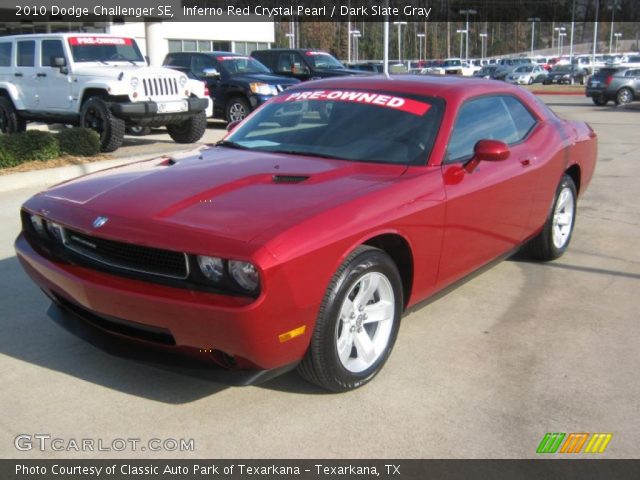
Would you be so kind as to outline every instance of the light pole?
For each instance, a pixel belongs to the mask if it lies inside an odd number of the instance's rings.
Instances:
[[[460,34],[460,54],[459,58],[462,59],[463,45],[462,35],[467,33],[467,30],[461,29],[459,29],[455,32]]]
[[[595,58],[597,51],[597,42],[598,24],[599,4],[599,0],[596,0],[595,16],[594,29],[593,45],[592,58],[592,64],[595,69]]]
[[[612,52],[612,47],[614,32],[613,34],[614,26],[615,11],[621,9],[620,5],[619,5],[617,0],[613,0],[612,4],[607,6],[608,9],[612,11],[611,18],[610,35],[609,54],[613,53]]]
[[[358,39],[362,36],[360,31],[358,30],[352,30],[350,33],[353,38],[354,44],[354,56],[353,60],[354,62],[358,62],[359,58],[358,41],[359,43]]]
[[[421,61],[422,59],[422,42],[424,38],[425,40],[425,33],[418,33],[417,36],[419,39],[419,51],[418,60]],[[426,56],[426,42],[425,44],[425,58]]]
[[[468,45],[469,19],[469,15],[473,15],[477,14],[477,11],[473,9],[464,9],[466,10],[461,10],[458,12],[462,15],[466,15],[466,29],[465,27],[466,39],[465,60],[468,60]]]
[[[563,49],[563,40],[567,35],[566,33],[562,32],[560,33],[559,34],[559,57],[563,56],[562,55]]]
[[[288,33],[284,34],[289,38],[289,48],[292,49],[294,48],[293,43],[294,37],[294,33]]]
[[[401,50],[402,52],[401,45],[401,29],[403,25],[407,25],[407,21],[395,21],[393,25],[397,25],[398,29],[398,63],[402,63],[402,59]]]
[[[561,34],[565,32],[566,28],[562,26],[563,27],[555,27],[554,30],[555,31],[558,33],[558,56],[562,55],[560,53],[561,48],[560,47],[560,38]]]
[[[541,18],[537,17],[531,17],[527,19],[532,23],[531,34],[531,41],[530,56],[533,56],[534,44],[535,26],[535,22],[539,22]]]
[[[618,32],[614,34],[615,38],[615,53],[618,53],[618,42],[621,37],[622,37],[622,33],[620,32]]]
[[[487,39],[488,34],[486,33],[480,33],[479,35],[481,38],[481,60],[483,60],[487,57],[486,50],[486,45],[485,43]]]

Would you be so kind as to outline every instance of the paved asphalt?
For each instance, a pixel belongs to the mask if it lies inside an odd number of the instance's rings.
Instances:
[[[179,370],[162,364],[143,351],[125,355],[107,342],[102,350],[68,333],[63,319],[48,315],[49,302],[22,272],[11,246],[19,228],[18,206],[36,190],[21,190],[0,194],[0,291],[0,408],[0,457],[21,458],[198,457],[301,458],[305,457],[362,458],[487,458],[532,457],[545,432],[609,432],[614,435],[602,458],[638,457],[640,438],[640,324],[638,320],[640,283],[640,135],[640,103],[626,108],[598,108],[582,97],[548,96],[543,99],[563,117],[588,120],[599,134],[599,161],[593,183],[580,203],[571,251],[554,263],[538,264],[515,258],[501,263],[437,301],[405,317],[394,352],[382,373],[370,385],[349,394],[328,395],[305,383],[293,373],[255,387],[225,387],[213,381],[208,373]],[[194,438],[194,453],[161,452],[64,452],[17,451],[14,446],[15,435],[44,433],[64,439],[101,438],[107,446],[116,438]]]

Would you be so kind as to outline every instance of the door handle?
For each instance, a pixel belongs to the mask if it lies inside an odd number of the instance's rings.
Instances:
[[[18,72],[13,74],[15,75],[13,76],[18,77],[23,77],[23,74]]]
[[[47,73],[42,72],[38,72],[40,73],[37,73],[37,77],[46,77],[47,75]]]

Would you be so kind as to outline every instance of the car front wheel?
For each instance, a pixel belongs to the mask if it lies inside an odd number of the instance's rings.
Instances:
[[[100,136],[100,144],[102,152],[112,152],[118,149],[122,144],[125,131],[125,123],[122,119],[115,117],[103,99],[99,97],[90,97],[82,106],[80,114],[80,126],[86,128],[95,130]]]
[[[348,257],[335,274],[323,299],[309,348],[298,369],[301,375],[309,381],[331,391],[341,392],[355,389],[367,383],[380,371],[390,354],[398,332],[403,303],[402,284],[399,272],[393,260],[381,250],[362,245]]]
[[[185,144],[194,143],[201,139],[206,131],[207,125],[207,121],[205,112],[199,112],[181,123],[167,125],[167,131],[173,140],[177,143]]]
[[[243,120],[247,116],[248,116],[251,110],[248,101],[241,97],[232,97],[228,102],[226,108],[226,119],[229,123]]]
[[[563,255],[570,243],[575,222],[577,199],[577,191],[573,179],[565,173],[557,189],[552,208],[548,218],[541,232],[525,245],[525,251],[538,260],[547,261],[553,260]]]

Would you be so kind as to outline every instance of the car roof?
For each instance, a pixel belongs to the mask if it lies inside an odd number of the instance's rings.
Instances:
[[[513,93],[519,96],[524,89],[504,82],[479,79],[472,77],[459,77],[435,75],[394,75],[390,78],[384,75],[335,77],[303,83],[290,88],[303,89],[311,88],[318,89],[362,89],[421,95],[444,98],[445,100],[462,99],[484,94],[499,93]]]
[[[188,55],[199,54],[211,56],[221,55],[224,56],[230,56],[245,57],[249,55],[242,55],[237,53],[225,51],[214,51],[206,52],[190,51],[182,52],[171,52],[166,55]]]
[[[135,38],[131,35],[123,35],[99,33],[75,32],[43,33],[23,34],[4,36],[0,37],[0,41],[12,40],[17,39],[17,40],[45,38],[58,38],[81,37],[98,37],[121,38]]]

